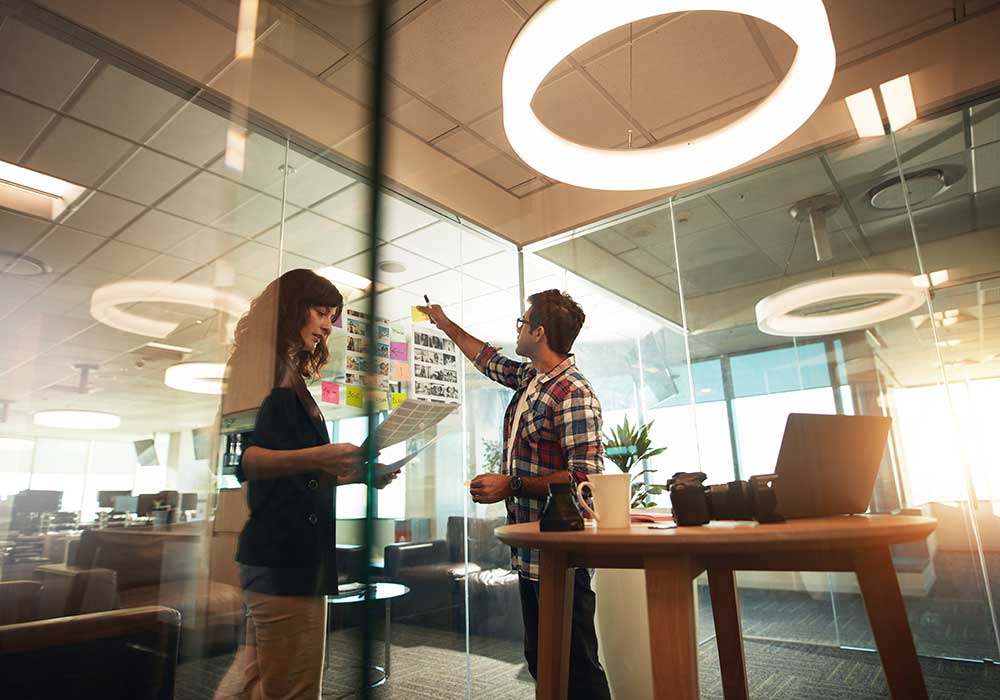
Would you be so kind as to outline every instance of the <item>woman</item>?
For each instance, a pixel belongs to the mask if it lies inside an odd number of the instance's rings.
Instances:
[[[320,697],[326,634],[326,595],[337,593],[335,522],[336,485],[363,481],[361,449],[351,444],[330,444],[323,416],[304,382],[318,377],[329,356],[326,340],[343,309],[343,297],[333,284],[310,270],[298,269],[287,272],[266,287],[237,325],[234,352],[229,364],[228,391],[261,377],[273,377],[259,410],[252,435],[242,453],[236,477],[246,483],[250,516],[240,535],[237,556],[247,616],[247,640],[219,688],[217,697],[315,700]],[[384,488],[396,474],[377,480],[376,488]]]

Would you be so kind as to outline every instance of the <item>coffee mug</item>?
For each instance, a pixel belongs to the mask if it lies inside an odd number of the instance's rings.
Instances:
[[[631,478],[629,474],[589,475],[588,480],[578,484],[576,488],[579,504],[589,517],[597,521],[598,528],[605,529],[630,528],[630,488]],[[594,509],[590,508],[584,499],[583,488],[590,488],[594,503]]]

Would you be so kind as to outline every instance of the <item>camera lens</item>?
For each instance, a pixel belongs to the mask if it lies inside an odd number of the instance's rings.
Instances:
[[[743,481],[734,481],[723,484],[708,486],[706,495],[712,519],[727,520],[753,520],[753,510],[747,482]]]

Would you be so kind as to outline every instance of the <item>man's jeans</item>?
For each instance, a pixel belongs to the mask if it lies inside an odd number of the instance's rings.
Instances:
[[[575,572],[570,648],[568,700],[610,700],[610,692],[607,679],[598,657],[598,645],[594,623],[596,604],[596,598],[590,586],[590,575],[587,569],[579,568]],[[529,670],[533,678],[537,677],[539,583],[520,575],[519,580],[522,611],[525,633],[524,648]]]

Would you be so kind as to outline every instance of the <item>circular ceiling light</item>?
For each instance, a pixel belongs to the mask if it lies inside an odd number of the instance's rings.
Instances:
[[[212,362],[185,362],[173,365],[167,368],[164,375],[164,383],[168,386],[175,389],[188,392],[204,394],[221,395],[223,391],[225,368],[225,364]]]
[[[806,282],[782,290],[759,301],[755,307],[758,328],[765,333],[778,336],[815,336],[861,329],[909,313],[925,303],[925,291],[913,285],[913,274],[898,272],[877,272],[852,274]],[[820,304],[829,306],[837,302],[849,303],[858,300],[867,301],[853,309],[819,313],[802,313],[803,309]]]
[[[905,208],[908,198],[910,206],[915,206],[940,195],[964,176],[964,168],[942,167],[932,168],[905,174],[902,179],[897,176],[880,183],[870,190],[868,194],[870,204],[874,209],[891,210]],[[906,184],[906,199],[903,192],[903,178]]]
[[[98,411],[80,410],[45,410],[34,413],[33,423],[38,426],[69,429],[92,430],[114,429],[120,426],[121,418],[116,414]]]
[[[38,276],[48,274],[53,270],[50,266],[35,258],[10,251],[0,251],[0,273],[13,276],[22,277]]]
[[[140,302],[151,302],[184,305],[210,309],[226,313],[235,319],[245,313],[249,307],[248,301],[241,296],[225,291],[191,283],[142,280],[130,280],[102,286],[93,292],[91,300],[91,314],[98,321],[118,330],[151,337],[165,338],[177,328],[179,323],[154,319],[119,309],[122,305]]]
[[[400,262],[392,260],[387,260],[379,263],[378,267],[380,271],[391,274],[398,274],[406,271],[406,265]]]
[[[502,81],[503,121],[509,143],[526,163],[543,174],[569,184],[593,189],[631,191],[664,187],[696,181],[732,169],[771,149],[798,129],[822,103],[835,73],[836,55],[823,0],[797,0],[793,2],[774,2],[767,0],[635,0],[628,2],[594,2],[590,0],[551,0],[529,19],[517,36],[506,58]],[[578,144],[554,133],[538,119],[531,107],[532,98],[548,73],[577,48],[615,28],[658,15],[687,11],[719,11],[748,15],[774,25],[785,32],[798,46],[792,66],[772,94],[745,116],[713,132],[682,143],[631,150],[601,149]]]

